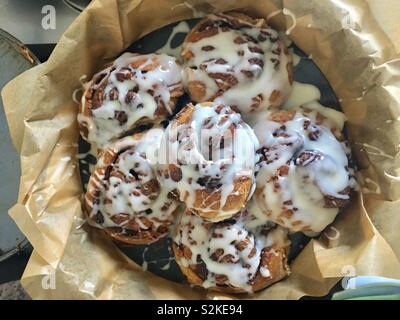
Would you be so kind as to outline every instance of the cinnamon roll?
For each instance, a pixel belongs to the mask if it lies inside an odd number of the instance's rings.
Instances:
[[[243,208],[253,193],[255,165],[257,161],[255,152],[258,147],[258,141],[251,128],[241,119],[241,115],[225,105],[210,102],[195,105],[190,104],[186,106],[168,126],[161,144],[160,154],[168,156],[164,159],[160,158],[160,164],[158,173],[163,184],[172,189],[176,189],[181,201],[185,203],[187,207],[200,216],[213,221],[218,221],[228,218]]]
[[[258,174],[256,180],[257,187],[255,192],[254,199],[266,215],[268,219],[293,231],[316,233],[320,232],[334,220],[339,211],[349,203],[351,192],[354,186],[353,169],[349,166],[350,151],[342,134],[337,128],[337,122],[332,122],[316,111],[299,107],[298,110],[269,112],[255,125],[254,130],[260,142],[261,147],[258,151],[260,157]]]
[[[177,263],[190,284],[213,290],[231,293],[255,292],[282,279],[289,274],[289,268],[287,264],[287,255],[289,243],[286,230],[252,214],[252,209],[246,209],[230,219],[216,223],[208,222],[198,217],[187,210],[182,216],[175,230],[175,235],[173,239],[173,249]]]
[[[176,196],[166,188],[162,188],[157,180],[154,168],[157,162],[157,152],[163,132],[161,128],[154,128],[142,133],[138,133],[120,140],[102,150],[94,171],[90,178],[84,200],[84,209],[90,220],[91,224],[102,229],[113,238],[127,244],[149,244],[167,235],[179,206]]]
[[[139,124],[149,122],[158,123],[164,120],[167,116],[172,114],[176,104],[177,98],[183,94],[183,88],[181,80],[181,69],[174,58],[163,54],[138,55],[130,53],[125,53],[117,59],[109,66],[93,76],[92,80],[86,84],[80,107],[78,118],[79,126],[82,137],[92,143],[96,143],[98,147],[102,147],[111,141],[121,136]]]
[[[184,63],[184,82],[192,100],[199,102],[216,100],[217,102],[232,106],[241,112],[251,112],[263,110],[281,105],[289,95],[293,81],[293,66],[292,57],[286,46],[279,36],[277,31],[268,26],[265,20],[252,18],[240,13],[233,12],[222,14],[212,14],[201,20],[187,36],[183,44],[181,53]]]

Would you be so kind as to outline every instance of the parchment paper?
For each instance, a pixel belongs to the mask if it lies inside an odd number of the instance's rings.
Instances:
[[[157,0],[98,0],[93,2],[76,20],[65,33],[47,62],[24,73],[9,83],[2,92],[6,112],[13,141],[21,155],[22,175],[18,202],[9,213],[35,248],[22,279],[22,284],[33,298],[84,299],[189,299],[207,298],[222,299],[233,297],[210,293],[171,282],[144,271],[119,252],[111,242],[94,229],[84,227],[80,201],[82,192],[76,160],[78,133],[76,121],[77,106],[71,99],[73,91],[80,86],[78,79],[84,74],[90,77],[106,62],[117,56],[136,39],[166,24],[192,17],[200,12],[221,11],[240,8],[255,16],[267,17],[270,13],[285,7],[295,16],[296,25],[289,36],[301,49],[310,55],[325,74],[340,99],[348,121],[350,141],[360,170],[360,180],[363,193],[358,195],[349,209],[338,217],[332,228],[318,239],[311,240],[291,266],[292,274],[289,278],[253,296],[240,296],[240,298],[265,299],[296,299],[304,295],[320,296],[326,294],[332,286],[344,276],[375,275],[400,278],[400,170],[399,166],[400,122],[400,1],[349,0],[201,1]],[[293,26],[293,17],[286,11],[269,20],[274,26],[284,31]]]

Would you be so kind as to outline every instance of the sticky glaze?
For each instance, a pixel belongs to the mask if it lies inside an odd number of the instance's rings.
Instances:
[[[162,140],[160,153],[167,157],[160,157],[161,168],[160,172],[165,185],[169,185],[179,191],[181,201],[185,201],[186,207],[204,212],[219,210],[218,220],[238,212],[241,207],[229,210],[224,208],[228,199],[234,192],[241,179],[247,178],[253,181],[255,166],[257,159],[255,152],[258,147],[258,141],[251,128],[241,119],[241,115],[235,112],[229,107],[213,103],[190,105],[178,115],[176,120],[172,121],[168,127]],[[218,203],[213,202],[210,194],[199,203],[199,198],[196,191],[206,189],[219,194]],[[191,117],[182,122],[182,118],[189,112]],[[179,172],[179,178],[174,177],[174,170]]]
[[[89,182],[89,188],[85,198],[91,209],[89,215],[94,225],[101,228],[121,227],[124,234],[133,222],[142,230],[157,230],[160,225],[172,225],[173,218],[172,214],[180,204],[170,196],[168,188],[160,187],[155,174],[155,168],[157,164],[159,146],[164,130],[160,128],[153,128],[142,134],[124,138],[103,151]]]
[[[242,289],[248,292],[252,292],[256,275],[266,278],[271,277],[271,272],[262,257],[264,254],[263,249],[278,255],[274,250],[287,247],[289,243],[287,233],[284,229],[267,222],[264,215],[253,216],[246,208],[232,220],[211,224],[188,212],[184,213],[175,233],[174,242],[179,248],[188,247],[191,254],[177,257],[179,264],[184,267],[192,267],[202,263],[206,268],[206,275],[201,285],[205,288],[211,288],[223,285]]]
[[[92,143],[96,143],[98,147],[102,147],[132,128],[139,122],[145,120],[160,121],[173,112],[174,105],[173,98],[182,94],[181,79],[181,69],[176,62],[175,58],[162,54],[137,55],[130,53],[124,53],[109,67],[95,75],[92,81],[84,85],[86,90],[82,98],[82,111],[78,116],[78,121],[85,130],[83,130],[83,137]]]
[[[260,167],[257,177],[257,188],[255,197],[260,207],[271,220],[284,226],[294,231],[308,231],[319,232],[333,221],[343,204],[349,201],[349,193],[354,184],[354,179],[348,161],[350,154],[345,142],[339,141],[341,134],[336,127],[329,127],[330,121],[315,111],[303,107],[298,110],[264,114],[261,120],[253,127],[262,147],[259,151],[261,155]]]
[[[235,107],[242,112],[253,112],[281,105],[290,92],[292,77],[292,56],[279,36],[278,32],[267,26],[264,20],[253,20],[253,23],[224,14],[210,15],[189,34],[182,47],[182,55],[184,59],[184,81],[193,99],[199,102],[212,100]],[[206,23],[210,23],[209,30],[215,30],[215,34],[202,36],[200,39],[196,39],[195,34]],[[200,83],[204,94],[199,94],[198,83]],[[196,84],[197,88],[191,89]]]

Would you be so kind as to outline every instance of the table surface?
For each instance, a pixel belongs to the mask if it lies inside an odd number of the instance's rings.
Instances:
[[[30,1],[22,0],[0,0],[0,28],[6,31],[24,43],[33,45],[27,45],[39,59],[42,62],[46,61],[55,46],[55,44],[66,29],[78,15],[79,11],[73,9],[62,0],[51,0],[53,1],[41,0]],[[0,284],[20,279],[27,263],[32,250],[30,245],[18,253],[2,262],[0,262]],[[50,29],[46,30],[43,26],[42,22],[49,10],[48,4],[55,10],[55,29]],[[17,288],[13,283],[9,288]],[[0,293],[0,299],[5,298]],[[1,291],[4,295],[5,290]],[[6,291],[9,293],[11,289]]]
[[[0,0],[0,28],[8,32],[25,44],[33,43],[38,44],[56,43],[66,29],[78,15],[79,11],[73,9],[62,0],[37,0],[33,1],[21,0]],[[47,23],[43,29],[42,21],[46,22],[48,13],[52,11],[54,7],[55,17],[55,29],[47,29]]]

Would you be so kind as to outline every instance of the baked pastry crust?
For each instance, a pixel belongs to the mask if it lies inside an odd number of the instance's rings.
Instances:
[[[164,129],[155,128],[144,132],[135,134],[118,141],[102,151],[93,173],[90,178],[83,206],[91,224],[102,229],[113,238],[121,242],[129,244],[148,244],[154,242],[168,234],[173,223],[174,217],[179,208],[179,204],[174,193],[160,186],[155,174],[154,165],[157,150]]]
[[[293,67],[292,56],[285,44],[280,38],[277,31],[269,27],[264,19],[254,19],[244,14],[236,12],[212,14],[201,20],[188,34],[182,46],[181,54],[184,64],[184,82],[191,99],[196,102],[215,101],[228,105],[242,112],[254,112],[280,106],[289,95],[293,81]]]
[[[177,263],[190,284],[216,291],[228,293],[241,293],[258,291],[288,276],[290,272],[287,262],[287,257],[289,242],[286,231],[281,227],[267,222],[264,217],[257,221],[255,229],[253,221],[258,219],[245,209],[232,219],[216,223],[211,223],[203,220],[186,210],[176,228],[173,245],[173,249]],[[196,233],[203,234],[204,243],[199,243],[199,239]]]
[[[341,209],[349,203],[352,190],[355,186],[354,171],[350,165],[350,150],[342,134],[334,124],[317,111],[301,107],[294,110],[272,111],[263,117],[254,128],[255,132],[259,139],[261,147],[258,151],[260,158],[257,179],[257,185],[254,198],[268,219],[285,227],[292,231],[319,233],[332,222]]]
[[[251,128],[242,120],[240,115],[227,106],[210,102],[195,105],[189,104],[180,112],[167,128],[161,146],[162,153],[170,155],[168,159],[160,159],[158,174],[163,185],[169,185],[171,189],[176,189],[181,201],[196,214],[211,221],[220,221],[230,217],[244,207],[254,191],[254,173],[256,161],[254,157],[258,142]]]
[[[176,62],[175,58],[162,54],[137,55],[129,53],[125,53],[104,69],[93,76],[92,80],[85,84],[85,89],[80,106],[78,120],[81,136],[85,139],[101,148],[110,142],[114,141],[141,124],[152,123],[160,123],[173,113],[178,98],[184,93],[181,78],[181,68]]]

